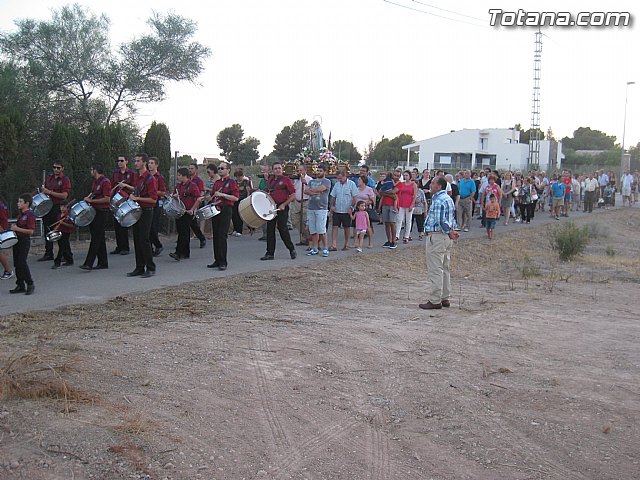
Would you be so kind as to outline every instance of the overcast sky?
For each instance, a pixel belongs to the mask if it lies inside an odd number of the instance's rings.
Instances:
[[[599,28],[559,27],[544,28],[541,81],[541,129],[552,128],[556,138],[569,136],[581,125],[601,130],[622,140],[626,82],[637,81],[629,87],[625,146],[640,143],[640,20],[637,2],[552,2],[543,0],[522,3],[508,2],[423,0],[389,0],[408,8],[380,0],[182,0],[178,2],[163,0],[77,2],[109,17],[114,46],[142,32],[152,9],[161,12],[171,11],[198,21],[197,40],[211,48],[212,54],[197,84],[170,84],[166,101],[142,107],[137,120],[144,133],[153,120],[169,125],[173,150],[199,158],[219,156],[216,133],[235,122],[241,124],[246,134],[260,139],[260,155],[269,154],[279,130],[299,119],[321,119],[325,137],[331,132],[333,141],[341,139],[353,142],[360,151],[370,142],[407,133],[420,140],[463,128],[508,128],[519,122],[525,129],[530,127],[533,77],[534,29],[525,27],[499,28],[489,26],[489,8],[534,8],[540,11],[628,11],[635,18],[634,26]],[[15,18],[49,19],[52,10],[70,2],[55,0],[0,0],[0,30],[14,30]]]

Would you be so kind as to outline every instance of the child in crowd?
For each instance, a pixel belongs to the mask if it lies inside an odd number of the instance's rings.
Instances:
[[[51,269],[57,269],[61,264],[65,266],[73,265],[73,256],[70,244],[70,235],[74,229],[74,225],[68,216],[69,213],[67,205],[63,204],[60,207],[60,213],[57,220],[60,222],[56,228],[56,230],[60,231],[62,235],[58,241],[59,250]],[[64,258],[64,263],[61,262]]]
[[[9,291],[11,294],[22,293],[29,295],[34,294],[35,288],[27,262],[31,241],[31,237],[34,232],[36,224],[36,218],[31,209],[32,196],[29,194],[21,194],[17,203],[19,214],[16,223],[10,227],[17,234],[18,242],[13,247],[13,259],[16,277],[16,288]]]
[[[1,195],[0,198],[0,232],[8,231],[8,208]],[[8,262],[6,255],[0,250],[0,264],[4,267],[4,272],[0,278],[0,279],[4,280],[12,278],[14,276],[14,272],[11,268]]]
[[[392,191],[395,187],[395,183],[392,174],[388,173],[386,177],[382,183],[380,187],[380,191],[385,192]],[[398,204],[398,196],[395,194],[391,194],[391,196],[394,200],[394,204],[393,213],[398,213],[399,209]]]
[[[489,239],[492,240],[493,236],[493,232],[495,228],[497,221],[500,216],[500,206],[497,201],[497,198],[495,194],[491,194],[490,197],[489,203],[486,204],[485,209],[486,228],[487,234]]]
[[[551,211],[553,218],[559,221],[559,217],[564,206],[565,188],[565,184],[554,175],[551,187],[552,209]]]
[[[369,216],[367,210],[367,206],[366,202],[361,200],[357,202],[356,207],[355,213],[352,215],[352,219],[355,220],[355,224],[357,243],[356,252],[361,253],[363,244],[364,236],[367,232],[370,226],[370,221]]]
[[[613,200],[614,188],[611,184],[609,184],[605,187],[604,192],[604,208],[606,209],[610,209],[610,208],[613,204]]]

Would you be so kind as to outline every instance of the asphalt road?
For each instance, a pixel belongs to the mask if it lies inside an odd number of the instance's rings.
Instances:
[[[228,268],[225,272],[205,267],[213,261],[212,243],[209,239],[205,248],[200,249],[198,239],[191,240],[191,258],[177,262],[168,256],[175,248],[175,237],[161,237],[164,247],[162,254],[156,258],[157,272],[155,276],[147,279],[125,276],[135,268],[132,239],[130,242],[132,253],[126,256],[109,255],[109,270],[84,271],[77,267],[83,262],[88,246],[88,241],[72,243],[75,265],[52,270],[52,262],[36,262],[37,258],[42,257],[43,247],[32,247],[29,258],[29,264],[36,287],[35,295],[9,294],[9,290],[15,287],[15,279],[5,280],[0,283],[0,311],[5,314],[30,310],[41,310],[52,309],[64,305],[98,303],[122,294],[160,289],[168,291],[173,287],[182,283],[253,272],[316,264],[329,261],[336,261],[352,255],[363,255],[384,251],[391,255],[405,248],[412,248],[420,246],[414,226],[413,241],[405,245],[400,242],[397,251],[385,249],[381,246],[386,240],[383,226],[375,224],[374,249],[365,248],[361,254],[352,249],[344,252],[340,250],[343,242],[342,231],[338,242],[338,252],[331,252],[330,257],[324,259],[319,255],[311,257],[305,255],[305,247],[297,247],[298,256],[296,260],[291,260],[288,251],[276,233],[277,242],[274,261],[259,261],[260,257],[265,254],[266,242],[259,241],[260,230],[252,236],[246,234],[241,237],[228,237]],[[501,220],[496,228],[495,235],[515,229],[532,228],[556,221],[550,218],[547,212],[539,212],[530,226],[511,222],[509,226],[504,226]],[[486,237],[485,229],[480,228],[480,220],[473,219],[470,232],[461,233],[461,240]],[[298,231],[290,231],[294,243],[299,240]],[[114,249],[114,241],[108,241],[107,247],[109,251]],[[606,211],[596,211],[592,215],[600,218]],[[576,213],[570,216],[581,217],[586,214]],[[416,254],[422,255],[422,251],[416,248]],[[11,250],[6,250],[10,259],[11,264]]]

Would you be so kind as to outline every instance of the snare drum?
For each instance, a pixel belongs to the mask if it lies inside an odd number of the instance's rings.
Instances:
[[[196,212],[195,216],[197,221],[201,221],[206,220],[212,218],[220,213],[220,211],[214,205],[210,204],[200,208]]]
[[[127,199],[120,204],[114,215],[115,218],[121,226],[126,228],[132,226],[138,221],[142,214],[142,209],[138,203],[130,199]]]
[[[62,236],[62,232],[58,230],[52,230],[45,235],[46,240],[49,242],[55,242],[59,240]]]
[[[184,204],[177,196],[172,196],[167,199],[163,206],[163,211],[167,217],[172,218],[179,218],[185,214],[186,209]]]
[[[0,232],[0,249],[7,249],[12,247],[18,243],[18,238],[16,232],[10,230],[6,231]]]
[[[257,228],[266,222],[272,220],[277,215],[277,205],[271,196],[262,191],[256,191],[239,203],[238,210],[239,214],[243,221],[251,228]]]
[[[121,203],[127,200],[128,196],[124,195],[121,191],[119,191],[112,196],[110,202],[110,208],[113,214],[114,213],[116,212]]]
[[[53,207],[53,202],[49,196],[43,193],[39,193],[34,195],[32,199],[32,210],[35,216],[39,218],[46,216],[50,212]]]
[[[69,218],[76,226],[80,227],[84,227],[90,224],[94,220],[96,213],[95,209],[85,201],[78,201],[72,205],[69,209]]]

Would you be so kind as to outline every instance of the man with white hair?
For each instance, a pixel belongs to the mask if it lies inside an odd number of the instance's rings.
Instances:
[[[625,206],[625,200],[630,208],[632,206],[631,199],[631,194],[632,186],[634,178],[628,171],[625,171],[621,179],[621,192],[623,200],[622,206]]]

